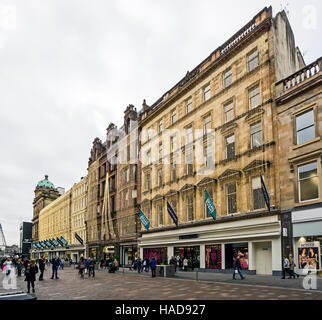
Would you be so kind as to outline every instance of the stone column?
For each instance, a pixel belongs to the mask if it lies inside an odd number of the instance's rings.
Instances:
[[[200,267],[201,269],[205,269],[206,268],[205,261],[205,244],[201,244],[200,247]]]
[[[225,244],[223,243],[222,242],[221,247],[222,263],[222,270],[225,270]]]
[[[256,270],[255,255],[254,245],[253,242],[249,241],[248,244],[248,270]]]

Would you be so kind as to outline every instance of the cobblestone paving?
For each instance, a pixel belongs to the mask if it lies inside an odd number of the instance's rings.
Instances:
[[[149,300],[153,299],[162,300],[232,300],[313,300],[322,300],[322,292],[310,290],[312,291],[247,285],[231,284],[181,279],[165,278],[153,278],[146,276],[140,276],[135,273],[120,273],[110,274],[106,271],[97,271],[95,278],[88,278],[86,274],[84,280],[79,277],[76,270],[72,268],[63,270],[59,270],[59,279],[50,279],[51,274],[50,270],[46,271],[44,281],[36,281],[36,292],[34,295],[40,300],[138,300]],[[19,288],[26,292],[26,284],[21,277],[18,281]]]

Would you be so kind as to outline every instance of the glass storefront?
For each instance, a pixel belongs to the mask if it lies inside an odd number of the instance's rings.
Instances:
[[[322,252],[322,236],[307,236],[299,238],[296,244],[295,250],[295,255],[297,255],[297,268],[300,272],[301,269],[304,272],[310,270],[321,270]]]
[[[228,269],[233,269],[234,267],[234,263],[237,256],[238,254],[240,257],[241,268],[245,270],[248,270],[248,243],[237,243],[235,244],[226,244],[225,247],[225,268]]]
[[[200,268],[200,246],[194,246],[192,247],[175,247],[174,250],[174,255],[175,257],[180,256],[179,267],[182,268],[183,264],[183,260],[186,258],[188,261],[188,269],[186,270],[191,271],[195,269],[193,268]]]
[[[167,248],[165,247],[163,248],[144,248],[143,251],[143,257],[144,259],[149,258],[147,259],[151,260],[153,256],[155,257],[157,264],[167,263],[168,261],[167,252]]]
[[[222,269],[222,254],[221,245],[207,245],[205,246],[206,256],[205,254],[206,260],[206,269]]]

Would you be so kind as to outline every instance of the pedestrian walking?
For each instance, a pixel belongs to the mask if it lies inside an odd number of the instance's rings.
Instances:
[[[29,263],[25,271],[25,281],[27,281],[27,292],[30,293],[30,285],[32,288],[32,292],[35,293],[35,286],[34,282],[36,281],[36,275],[38,272],[38,268],[35,260],[31,260],[31,261],[30,265]]]
[[[17,270],[17,274],[19,278],[20,277],[22,272],[23,267],[24,267],[23,263],[21,259],[18,259],[16,266]]]
[[[289,256],[290,268],[290,272],[294,278],[295,280],[295,277],[299,278],[299,275],[298,274],[294,272],[294,269],[296,266],[294,259],[291,253]]]
[[[26,270],[29,264],[29,260],[26,258],[24,258],[24,269]]]
[[[142,262],[140,258],[140,256],[137,260],[137,263],[138,273],[142,272],[141,271]]]
[[[155,257],[152,257],[150,264],[152,275],[152,277],[156,277],[156,262]]]
[[[85,264],[86,268],[85,270],[85,274],[88,273],[89,273],[89,268],[90,258],[89,256],[86,260]]]
[[[92,276],[90,275],[92,274],[94,279],[95,275],[95,269],[96,261],[94,259],[90,258],[89,264],[89,268],[88,277]]]
[[[235,264],[233,276],[233,279],[236,280],[236,274],[239,274],[242,280],[246,278],[242,275],[241,269],[240,256],[238,255],[235,260]]]
[[[285,279],[285,276],[287,272],[289,275],[289,279],[293,278],[292,277],[292,275],[290,271],[290,263],[289,259],[285,256],[283,256],[283,277],[280,279]]]
[[[183,261],[183,268],[181,268],[185,271],[187,271],[188,267],[188,259],[185,257]]]
[[[176,273],[177,263],[176,259],[172,256],[169,262],[169,264],[173,266],[175,270]]]
[[[54,256],[55,257],[51,260],[52,268],[52,277],[49,279],[54,279],[54,275],[56,279],[60,279],[58,277],[58,269],[60,265],[60,259],[58,257]]]
[[[145,271],[148,272],[149,272],[150,265],[150,261],[147,257],[146,259],[146,264]]]
[[[63,257],[60,261],[60,269],[64,270],[62,269],[64,269],[64,265],[65,261]]]
[[[100,269],[103,269],[104,267],[104,262],[105,262],[103,258],[100,260]]]
[[[86,267],[85,262],[85,261],[84,257],[81,257],[78,264],[79,273],[81,278],[84,278],[84,271]]]
[[[12,262],[9,256],[6,261],[3,264],[4,267],[6,272],[6,276],[9,276],[11,272],[12,266]]]
[[[43,279],[43,277],[45,269],[45,259],[43,255],[40,260],[39,258],[39,260],[38,263],[40,272],[39,281],[42,281]]]
[[[129,270],[132,271],[132,260],[131,258],[128,262],[129,266]]]

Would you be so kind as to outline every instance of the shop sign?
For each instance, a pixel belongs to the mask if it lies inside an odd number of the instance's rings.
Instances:
[[[189,235],[183,235],[179,236],[179,240],[192,239],[198,238],[200,236],[197,234],[193,234]]]

